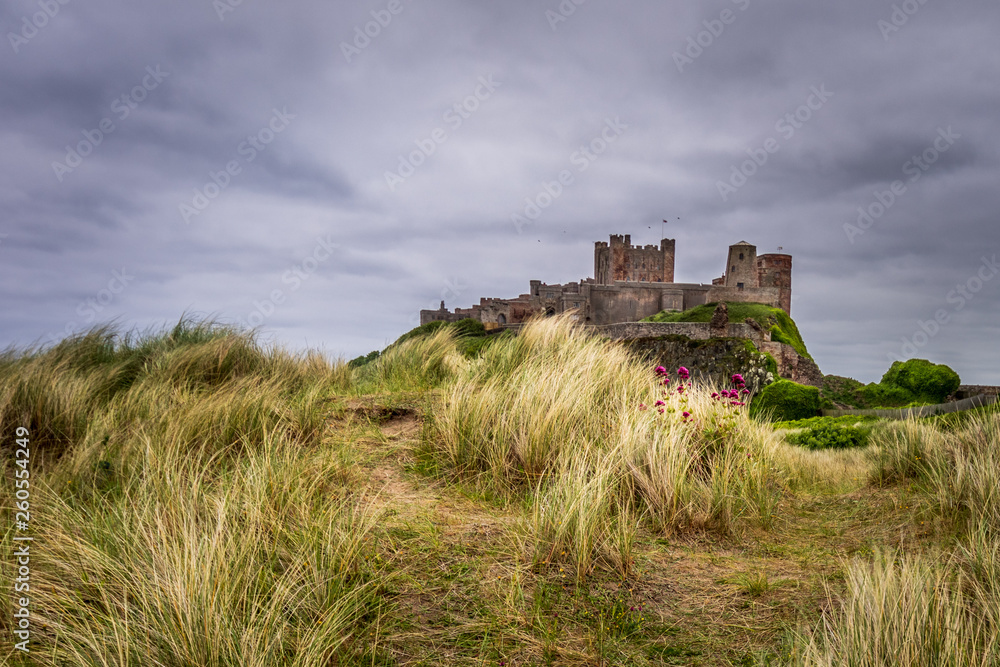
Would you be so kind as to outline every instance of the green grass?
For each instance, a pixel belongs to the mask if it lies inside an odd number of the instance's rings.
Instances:
[[[13,665],[139,664],[182,665],[661,665],[997,664],[1000,597],[999,420],[994,409],[957,417],[874,424],[870,444],[858,449],[813,451],[785,443],[782,431],[711,399],[709,385],[668,392],[619,345],[575,334],[561,318],[551,318],[514,337],[500,337],[470,358],[447,327],[405,340],[353,370],[341,361],[262,346],[248,333],[188,320],[167,331],[126,334],[104,327],[47,349],[8,351],[0,360],[0,432],[30,428],[32,652],[24,656],[5,643],[0,661]],[[0,550],[13,554],[15,482],[22,478],[9,434],[4,443]],[[14,589],[13,558],[0,560],[0,589]],[[12,615],[3,614],[0,633],[13,638]],[[826,419],[788,426],[830,426]]]
[[[756,303],[727,302],[727,306],[730,322],[738,323],[750,318],[754,320],[763,328],[770,331],[772,341],[789,344],[803,357],[811,358],[796,325],[789,315],[779,308]],[[643,320],[650,322],[710,322],[717,303],[712,302],[681,312],[664,311]]]
[[[787,421],[779,421],[772,424],[775,429],[788,429],[815,428],[823,426],[855,426],[868,424],[882,420],[879,417],[867,416],[844,415],[835,417],[831,416],[823,416]]]

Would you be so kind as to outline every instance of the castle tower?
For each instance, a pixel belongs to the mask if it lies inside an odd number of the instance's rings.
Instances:
[[[662,254],[662,282],[669,283],[674,283],[675,247],[675,239],[661,239],[660,250]]]
[[[792,257],[787,254],[763,254],[757,260],[759,286],[764,287],[775,287],[779,289],[779,300],[780,306],[785,312],[790,314],[791,290],[791,279]]]
[[[660,245],[632,246],[630,235],[611,235],[608,242],[595,242],[595,264],[594,273],[596,284],[611,285],[617,281],[630,282],[642,282],[673,283],[674,277],[675,239],[662,239]]]
[[[759,276],[756,252],[756,247],[744,241],[742,241],[729,247],[729,252],[725,280],[725,286],[735,288],[739,290],[755,288],[759,287]]]

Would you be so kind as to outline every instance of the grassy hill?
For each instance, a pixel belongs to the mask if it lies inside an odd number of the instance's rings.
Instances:
[[[783,432],[749,418],[745,407],[712,396],[719,388],[695,383],[679,392],[675,373],[668,385],[620,345],[576,332],[558,316],[496,340],[467,357],[450,326],[415,334],[354,369],[342,361],[263,346],[251,334],[208,323],[183,322],[168,331],[129,335],[102,327],[48,349],[12,350],[0,356],[0,426],[3,467],[0,587],[14,597],[16,537],[30,535],[30,654],[4,644],[0,661],[10,665],[613,665],[826,665],[830,664],[995,665],[1000,657],[1000,498],[995,495],[1000,415],[984,412],[963,421],[874,424],[866,448],[815,451],[789,445]],[[16,503],[31,505],[28,531],[15,530]],[[13,609],[0,616],[0,633],[15,639]]]
[[[770,331],[772,340],[790,345],[801,355],[811,359],[796,325],[789,315],[781,309],[757,303],[727,302],[727,306],[730,322],[742,322],[749,318],[753,319],[764,329]],[[713,302],[681,312],[664,311],[643,320],[651,322],[710,322],[717,303]]]

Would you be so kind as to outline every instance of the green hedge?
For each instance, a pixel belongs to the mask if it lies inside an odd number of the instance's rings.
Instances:
[[[871,431],[871,427],[840,426],[830,425],[822,425],[788,436],[788,442],[811,449],[839,449],[855,447],[862,447],[867,445]]]
[[[792,381],[783,379],[766,386],[763,390],[753,401],[750,407],[751,416],[767,416],[775,421],[787,421],[812,417],[816,416],[820,408],[819,389],[811,386],[801,385]]]
[[[863,384],[854,379],[834,376],[825,376],[822,392],[822,407],[830,409],[842,406],[860,409],[893,408],[942,403],[957,390],[960,380],[959,375],[947,366],[920,359],[912,359],[904,362],[894,362],[879,383]]]
[[[925,401],[932,404],[945,402],[946,398],[955,392],[960,384],[960,379],[958,374],[946,365],[933,363],[923,359],[911,359],[904,362],[896,361],[883,376],[880,384],[890,387],[895,387],[911,393],[917,401]]]

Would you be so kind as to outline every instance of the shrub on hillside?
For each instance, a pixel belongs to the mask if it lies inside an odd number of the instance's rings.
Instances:
[[[903,407],[919,401],[917,395],[903,387],[881,384],[871,383],[861,388],[859,392],[863,408],[888,408]]]
[[[884,375],[881,380],[882,385],[890,387],[898,387],[908,391],[920,399],[932,403],[942,403],[949,396],[955,392],[960,384],[960,379],[958,374],[946,365],[933,363],[923,359],[911,359],[904,362],[896,361]]]
[[[789,380],[781,379],[765,387],[761,393],[755,398],[751,406],[751,416],[766,415],[777,421],[786,421],[798,419],[803,419],[816,416],[820,402],[818,388],[799,384]]]
[[[871,432],[870,427],[822,425],[788,436],[788,442],[811,449],[840,449],[866,446]]]

